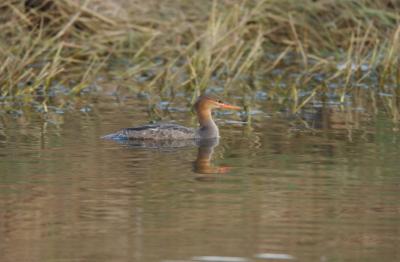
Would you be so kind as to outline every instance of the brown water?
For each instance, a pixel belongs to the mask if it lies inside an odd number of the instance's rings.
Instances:
[[[347,113],[329,110],[308,112],[304,116],[315,129],[305,129],[298,119],[289,118],[283,114],[255,114],[251,127],[238,124],[239,116],[234,114],[218,114],[222,138],[214,148],[189,146],[178,148],[146,149],[99,139],[103,135],[124,127],[145,123],[148,119],[145,103],[130,98],[122,104],[109,97],[92,103],[90,112],[75,111],[61,115],[49,115],[48,120],[34,114],[17,118],[3,115],[0,130],[0,261],[195,261],[271,261],[275,259],[306,261],[400,261],[400,229],[400,135],[392,130],[390,120],[379,116],[371,120],[352,110]],[[181,123],[190,125],[195,122],[187,112],[172,112],[169,118],[182,119]],[[266,105],[260,103],[259,109],[268,113]]]

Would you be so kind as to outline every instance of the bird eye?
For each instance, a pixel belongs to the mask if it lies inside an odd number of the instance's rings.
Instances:
[[[219,103],[223,103],[222,100],[218,100],[217,102]]]

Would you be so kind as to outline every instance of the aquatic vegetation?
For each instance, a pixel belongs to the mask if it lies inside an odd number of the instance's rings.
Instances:
[[[384,110],[396,123],[399,118],[400,52],[400,5],[398,1],[360,1],[342,0],[315,1],[305,0],[191,1],[115,1],[99,0],[85,1],[73,0],[21,1],[5,0],[0,6],[1,19],[0,58],[3,62],[0,67],[0,103],[8,111],[18,110],[21,105],[33,105],[46,113],[51,105],[61,110],[80,96],[100,92],[108,94],[134,94],[146,97],[150,106],[183,93],[188,99],[188,103],[193,104],[196,97],[205,90],[243,97],[243,103],[248,112],[261,93],[266,93],[265,98],[282,104],[295,113],[314,103],[336,103],[365,108],[374,112]]]

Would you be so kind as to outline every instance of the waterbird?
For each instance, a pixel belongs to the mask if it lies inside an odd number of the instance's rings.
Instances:
[[[199,124],[198,129],[185,127],[177,124],[169,123],[162,123],[150,124],[142,126],[122,129],[114,133],[101,137],[105,139],[120,140],[151,140],[155,141],[170,140],[191,140],[195,139],[197,140],[219,138],[219,129],[212,117],[211,111],[214,109],[219,109],[240,110],[241,107],[236,106],[225,103],[219,99],[209,95],[201,95],[197,100],[194,106],[197,116]]]

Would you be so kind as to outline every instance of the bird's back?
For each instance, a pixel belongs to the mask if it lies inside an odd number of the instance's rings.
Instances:
[[[125,140],[177,140],[192,139],[196,138],[196,133],[195,129],[182,126],[181,125],[165,123],[159,123],[155,124],[151,124],[138,127],[126,128],[122,129],[115,133],[107,135],[103,137],[104,139]]]

